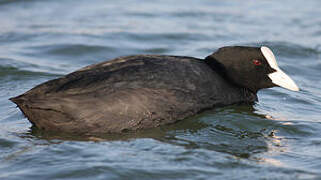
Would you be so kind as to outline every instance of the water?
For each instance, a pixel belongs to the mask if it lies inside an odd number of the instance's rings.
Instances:
[[[82,0],[75,1],[69,0],[43,1],[0,0],[0,179],[167,179],[321,179],[321,79],[321,13],[319,0],[300,1],[296,0],[275,1],[271,0],[220,1],[164,0],[160,1],[126,0],[122,1]],[[275,52],[280,66],[292,77],[303,91],[292,92],[279,88],[263,90],[258,94],[260,101],[253,106],[231,106],[208,111],[179,123],[139,132],[120,135],[107,135],[103,137],[72,137],[42,132],[31,127],[29,122],[8,98],[22,93],[38,84],[63,75],[84,66],[120,56],[135,54],[164,54],[205,57],[220,47],[228,45],[267,45]]]

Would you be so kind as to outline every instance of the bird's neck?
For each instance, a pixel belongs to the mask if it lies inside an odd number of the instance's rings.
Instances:
[[[245,101],[245,102],[250,103],[252,103],[258,101],[257,92],[254,92],[246,88],[242,88],[241,91],[243,97]]]

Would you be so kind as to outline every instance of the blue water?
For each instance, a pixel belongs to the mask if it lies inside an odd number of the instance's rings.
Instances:
[[[302,1],[296,0],[266,0],[258,1],[250,0],[204,1],[181,0],[172,1],[168,0],[157,1],[137,0],[107,1],[99,0],[84,1],[60,0],[53,1],[39,0],[0,0],[0,179],[171,179],[321,179],[321,9],[321,1],[317,0]],[[301,89],[300,93],[277,88],[267,89],[259,92],[259,102],[252,106],[231,106],[208,111],[175,124],[139,132],[119,135],[107,135],[103,137],[70,137],[42,132],[34,128],[8,98],[18,95],[41,83],[61,76],[84,66],[120,56],[135,54],[165,54],[190,56],[202,58],[210,54],[218,48],[227,45],[269,46],[274,52],[281,68],[291,76]]]

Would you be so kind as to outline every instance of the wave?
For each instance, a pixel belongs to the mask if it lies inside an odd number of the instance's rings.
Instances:
[[[26,3],[36,1],[40,1],[38,0],[0,0],[0,6],[3,5],[11,4],[20,3]]]
[[[96,45],[76,44],[56,44],[52,45],[45,45],[29,47],[29,49],[40,51],[48,55],[52,55],[71,56],[80,56],[85,55],[94,54],[102,52],[112,52],[116,51],[115,48],[107,46]]]
[[[25,62],[21,62],[11,59],[4,58],[0,58],[1,65],[0,66],[0,79],[1,77],[10,76],[53,76],[59,76],[62,74],[56,73],[47,72],[44,68],[34,64],[30,64]]]
[[[18,68],[12,67],[10,67],[0,66],[0,77],[7,76],[25,76],[23,75],[30,76],[35,76],[39,75],[44,76],[60,76],[57,74],[53,74],[44,72],[40,72],[24,70]]]
[[[262,46],[266,46],[270,47],[273,51],[274,52],[280,56],[284,57],[297,58],[304,58],[308,57],[317,58],[320,56],[321,52],[319,48],[320,47],[308,47],[294,43],[283,41],[262,41],[264,42],[254,43],[249,43],[248,45]]]

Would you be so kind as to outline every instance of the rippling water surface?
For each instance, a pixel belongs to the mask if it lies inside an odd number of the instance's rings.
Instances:
[[[0,0],[0,169],[0,179],[171,179],[321,179],[321,10],[321,1],[317,0],[302,1],[296,0],[275,1],[271,0],[214,1],[170,0],[154,1],[140,0],[108,1],[96,0],[86,1],[58,0],[54,1],[36,0]],[[275,53],[281,66],[297,83],[302,90],[297,93],[278,88],[259,91],[259,101],[253,106],[231,106],[208,111],[176,124],[134,133],[101,137],[68,137],[57,134],[47,134],[31,127],[29,122],[8,98],[22,93],[38,84],[65,74],[87,65],[120,56],[135,54],[167,54],[200,57],[205,57],[220,47],[228,45],[268,45]]]

